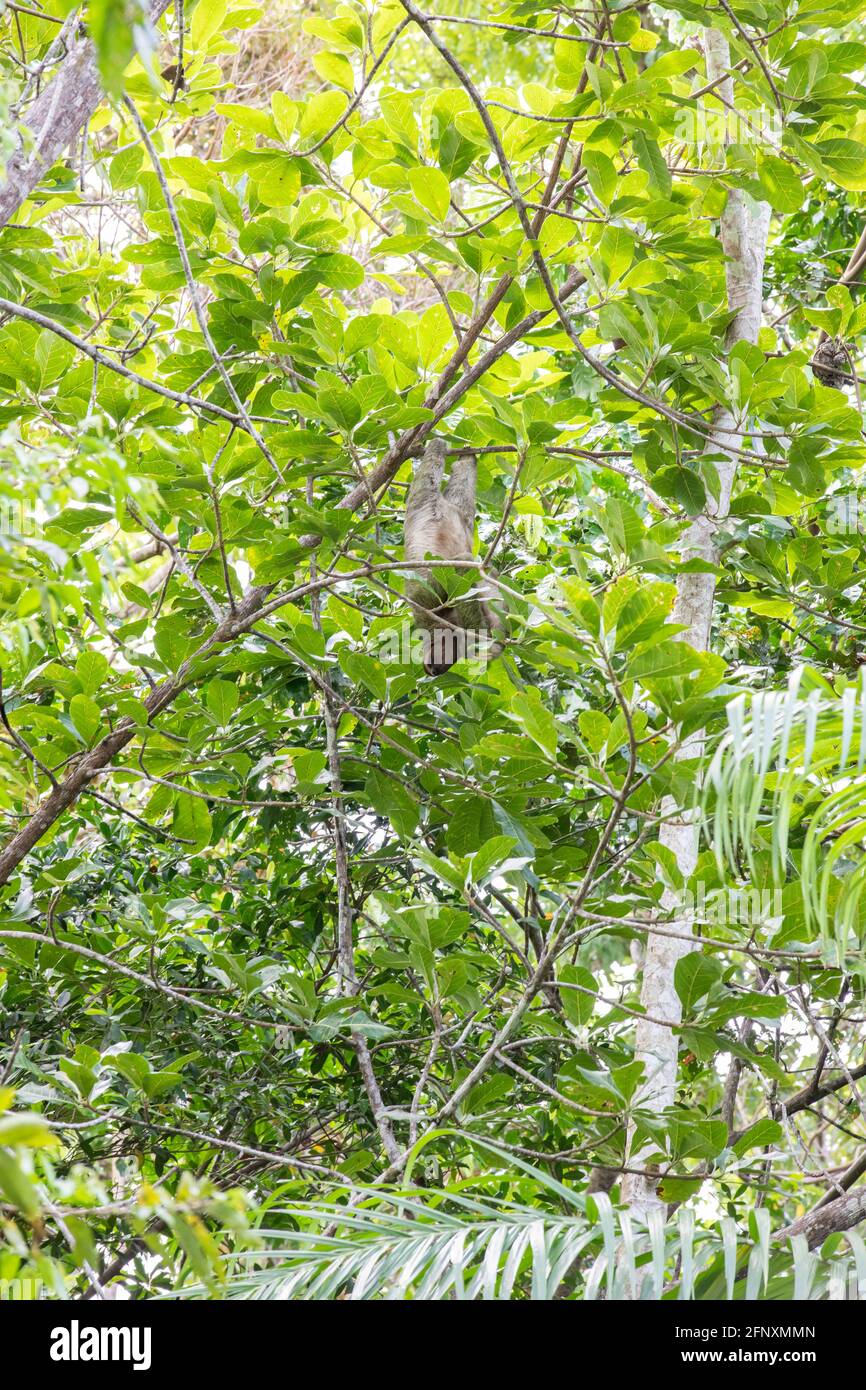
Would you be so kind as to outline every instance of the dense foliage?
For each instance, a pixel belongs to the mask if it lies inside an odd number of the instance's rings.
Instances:
[[[79,1295],[117,1277],[133,1293],[237,1294],[593,1297],[642,1262],[650,1297],[819,1296],[866,1263],[857,1230],[786,1228],[852,1188],[865,1164],[862,777],[866,723],[858,679],[866,612],[859,475],[866,462],[858,372],[866,337],[857,258],[866,186],[866,6],[810,0],[567,4],[455,2],[437,18],[410,4],[211,0],[142,12],[136,0],[34,0],[0,17],[6,159],[34,101],[89,32],[107,97],[0,232],[0,818],[0,1275]],[[503,656],[424,676],[403,598],[402,507],[413,464],[430,434],[478,458],[478,567],[448,567],[441,582],[466,593],[494,566],[509,636]],[[646,938],[695,931],[675,970],[680,1069],[674,1106],[653,1106],[634,1041]],[[733,195],[771,208],[759,339],[725,344],[733,315],[718,222]],[[679,575],[704,569],[718,577],[710,650],[693,647],[671,615]],[[718,510],[721,462],[736,456],[736,480],[714,567],[678,549],[691,519]],[[697,866],[687,881],[659,829],[697,802],[706,821]],[[617,1215],[628,1164],[658,1174],[659,1210]],[[705,28],[729,43],[735,105],[707,77]],[[711,422],[724,405],[736,423],[721,452]]]

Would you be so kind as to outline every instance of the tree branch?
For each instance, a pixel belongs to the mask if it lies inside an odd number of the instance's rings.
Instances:
[[[819,1207],[778,1232],[775,1238],[777,1243],[799,1235],[805,1235],[810,1250],[820,1246],[829,1235],[851,1229],[866,1217],[866,1190],[859,1190],[833,1200]]]
[[[8,223],[37,186],[47,170],[56,162],[99,106],[104,95],[97,67],[95,46],[89,37],[81,37],[73,44],[54,77],[32,104],[24,120],[18,147],[7,162],[4,179],[0,186],[0,228]],[[172,0],[149,0],[149,20],[155,26]]]

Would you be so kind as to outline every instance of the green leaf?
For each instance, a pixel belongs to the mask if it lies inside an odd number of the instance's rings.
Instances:
[[[748,1128],[734,1145],[734,1151],[740,1158],[753,1149],[774,1146],[782,1140],[784,1132],[781,1125],[777,1122],[763,1117]]]
[[[703,481],[692,469],[680,466],[673,466],[662,469],[653,475],[653,485],[662,496],[678,502],[689,516],[699,515],[707,505],[707,496]]]
[[[102,722],[102,713],[100,707],[89,696],[82,694],[77,694],[70,700],[70,717],[72,722],[85,744],[90,744],[99,729]]]
[[[855,191],[866,190],[866,144],[848,138],[839,138],[816,142],[815,148],[823,164],[830,172],[836,183],[843,188]]]
[[[239,704],[239,692],[236,683],[219,678],[215,678],[208,683],[205,688],[205,697],[208,708],[213,716],[221,726],[227,726]]]
[[[691,1014],[700,1001],[722,977],[722,967],[716,959],[699,951],[687,953],[677,961],[674,971],[674,985],[686,1013]]]
[[[390,819],[396,831],[405,838],[411,838],[418,824],[418,804],[402,782],[378,772],[370,772],[366,784],[366,791],[371,803],[376,811]]]
[[[277,154],[256,164],[250,171],[250,177],[254,181],[257,194],[266,207],[279,209],[291,207],[295,203],[300,188],[301,174],[297,162]]]
[[[637,129],[632,136],[632,141],[640,166],[649,176],[651,185],[662,198],[669,197],[672,185],[672,179],[665,160],[657,141]],[[639,31],[642,35],[647,31]]]
[[[172,827],[173,833],[182,840],[191,842],[194,850],[199,851],[209,844],[212,836],[212,824],[210,812],[205,801],[201,797],[189,795],[185,793],[176,793]]]
[[[343,667],[349,678],[364,685],[378,701],[385,703],[387,699],[387,677],[381,664],[366,653],[343,649],[342,656]]]
[[[169,669],[177,670],[190,653],[194,650],[197,644],[189,635],[187,623],[172,616],[159,620],[154,637],[154,646],[158,655]]]
[[[143,1078],[142,1087],[149,1100],[157,1100],[182,1084],[183,1078],[173,1071],[159,1071],[151,1073]]]
[[[296,104],[283,91],[275,91],[271,98],[271,106],[273,121],[281,138],[285,141],[289,140],[297,127],[298,115]],[[251,115],[255,115],[255,109],[242,108]],[[267,133],[266,129],[263,133]]]
[[[227,11],[227,0],[197,0],[190,26],[190,37],[195,48],[206,46],[210,38],[219,31],[225,19]]]
[[[484,843],[472,857],[470,863],[470,878],[477,883],[482,883],[495,868],[504,871],[501,867],[510,856],[517,843],[513,837],[507,836],[496,836]]]
[[[511,704],[512,712],[517,721],[529,736],[552,761],[556,759],[558,737],[555,720],[549,710],[544,706],[541,694],[534,687],[514,695]]]
[[[599,711],[591,710],[582,710],[578,717],[578,724],[580,731],[594,755],[599,753],[609,737],[611,726],[611,722],[607,715]]]
[[[653,51],[659,43],[659,34],[652,30],[640,28],[633,33],[628,40],[629,46],[634,52],[645,53]]]
[[[439,169],[431,167],[411,169],[408,176],[411,188],[419,203],[438,220],[445,220],[450,204],[450,183],[445,174]]]
[[[144,1090],[145,1082],[150,1073],[150,1064],[144,1056],[131,1052],[121,1052],[105,1059],[108,1065],[118,1072],[137,1090]]]
[[[76,661],[75,670],[85,695],[92,696],[104,683],[109,673],[109,662],[102,653],[95,651],[88,651],[81,654]]]
[[[609,207],[615,195],[618,181],[615,167],[611,159],[600,150],[593,148],[584,149],[582,162],[586,170],[590,188],[605,207]]]
[[[272,107],[275,114],[273,120],[267,111],[237,103],[217,103],[214,109],[217,114],[225,117],[231,125],[246,133],[263,135],[273,137],[275,127],[285,139],[290,135],[296,122],[289,124],[288,113],[294,114],[294,108],[283,92],[276,92],[272,98]],[[286,135],[276,118],[277,110],[287,112],[288,133]]]
[[[589,970],[577,964],[566,964],[558,969],[558,981],[563,985],[573,985],[579,988],[562,988],[560,993],[563,1009],[569,1021],[577,1027],[583,1027],[590,1021],[595,1007],[598,990],[595,978]]]
[[[363,615],[357,608],[343,601],[336,595],[332,593],[329,597],[327,605],[328,616],[336,623],[338,627],[355,641],[360,641],[363,635],[364,625]]]
[[[745,1017],[763,1019],[781,1019],[787,1014],[786,1000],[781,996],[760,994],[756,991],[734,991],[719,1005],[715,1007],[706,1022],[715,1026],[737,1017]]]
[[[774,210],[783,213],[792,213],[799,210],[804,200],[805,192],[802,178],[791,164],[780,158],[770,155],[761,155],[758,166],[758,175],[767,198]]]
[[[329,132],[337,123],[348,105],[348,97],[343,91],[327,90],[315,94],[308,99],[303,108],[300,125],[300,134],[304,142],[316,142]]]
[[[114,513],[106,508],[91,506],[67,507],[58,515],[50,519],[49,526],[75,534],[79,534],[102,526],[114,519]]]
[[[0,1190],[10,1203],[31,1218],[39,1216],[41,1207],[36,1188],[13,1154],[0,1149]]]
[[[608,282],[612,283],[620,278],[632,263],[634,252],[634,240],[632,235],[622,227],[608,226],[602,235],[599,247]]]
[[[143,26],[147,17],[142,0],[89,0],[88,11],[88,29],[96,47],[98,68],[104,89],[109,96],[118,96],[121,91],[124,71],[133,54],[135,28]]]
[[[38,1114],[19,1111],[0,1117],[0,1146],[10,1147],[18,1145],[34,1147],[51,1146],[58,1142],[45,1122],[44,1118]]]
[[[669,640],[658,644],[633,658],[629,664],[629,675],[635,679],[651,680],[668,679],[685,676],[700,667],[700,657],[686,642]]]
[[[324,80],[338,87],[351,94],[354,90],[354,75],[352,67],[347,58],[340,54],[320,52],[314,56],[313,63],[315,70]]]
[[[349,434],[362,418],[361,406],[350,391],[340,386],[318,392],[317,400],[323,412],[340,428]]]
[[[144,156],[141,146],[134,144],[119,152],[111,158],[109,165],[109,172],[112,188],[118,191],[123,191],[135,186],[143,163]]]

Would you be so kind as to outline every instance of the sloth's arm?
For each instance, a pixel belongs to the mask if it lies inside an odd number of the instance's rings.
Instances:
[[[456,459],[452,465],[450,477],[444,493],[445,499],[456,508],[470,536],[473,536],[475,523],[477,466],[475,457],[465,455]]]
[[[441,499],[441,486],[446,458],[446,445],[441,439],[432,439],[428,443],[422,458],[415,468],[408,492],[406,506],[406,525],[410,526],[418,513],[429,508],[436,510],[436,505]]]

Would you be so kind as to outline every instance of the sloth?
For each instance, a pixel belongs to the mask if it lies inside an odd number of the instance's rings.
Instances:
[[[813,355],[811,364],[814,375],[823,385],[842,390],[847,382],[851,380],[851,365],[845,345],[840,339],[825,337],[820,342]]]
[[[443,440],[431,440],[415,469],[408,492],[404,528],[404,554],[409,562],[431,557],[447,560],[472,560],[476,503],[476,462],[474,456],[462,455],[454,461],[446,488],[441,491],[447,450]],[[428,676],[441,676],[468,652],[467,633],[486,644],[486,635],[500,625],[489,600],[495,596],[495,588],[487,583],[478,584],[464,597],[449,599],[434,570],[422,565],[406,582],[406,594],[416,622],[424,630],[423,665]],[[486,650],[488,655],[497,655],[501,649],[498,644]]]

